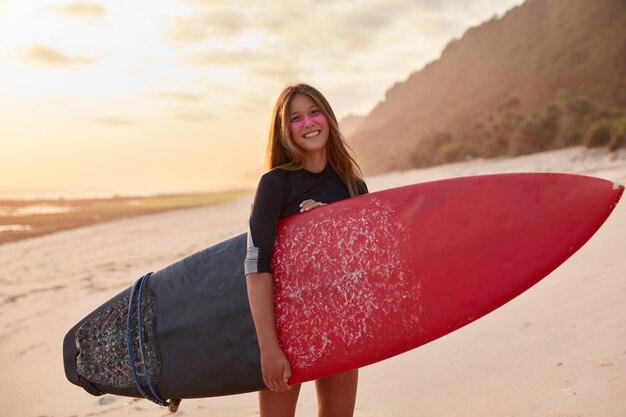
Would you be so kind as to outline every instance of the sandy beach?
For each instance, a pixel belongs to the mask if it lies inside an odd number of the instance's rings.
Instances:
[[[586,416],[624,417],[626,411],[626,204],[623,200],[596,235],[575,255],[543,281],[508,304],[467,327],[420,348],[361,370],[356,415],[370,417],[431,416],[559,416],[563,417]],[[0,245],[0,370],[0,417],[166,416],[169,412],[145,400],[113,396],[94,397],[65,380],[62,358],[62,340],[69,327],[148,271],[155,271],[187,255],[245,231],[252,196],[211,206],[173,211],[99,224]],[[626,184],[626,150],[611,154],[602,149],[572,148],[510,159],[478,160],[404,172],[391,173],[366,179],[371,191],[419,182],[460,176],[507,172],[564,172],[590,175]],[[183,400],[178,416],[257,416],[255,393],[227,397]],[[302,390],[297,416],[316,416],[313,384],[306,384]]]

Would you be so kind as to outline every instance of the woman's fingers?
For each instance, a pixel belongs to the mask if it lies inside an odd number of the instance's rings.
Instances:
[[[288,361],[287,361],[284,368],[283,373],[283,380],[285,384],[288,384],[288,381],[292,374],[290,365]]]
[[[305,200],[300,204],[301,210],[300,208],[300,212],[310,211],[311,209],[325,205],[325,203],[319,202],[312,200],[308,199],[310,200]]]
[[[291,387],[288,383],[280,378],[278,379],[268,378],[264,378],[264,382],[265,381],[267,380],[266,385],[271,391],[276,392],[281,392],[288,391]]]
[[[309,200],[304,200],[300,205],[300,212],[308,211],[312,205],[316,203],[314,200],[307,199]]]
[[[264,376],[264,382],[268,389],[272,391],[278,391],[277,386],[273,378]]]
[[[288,391],[292,387],[288,384],[288,380],[291,375],[291,370],[289,362],[285,359],[282,364],[283,366],[282,373],[274,382],[274,390],[280,392]]]
[[[286,391],[287,391],[292,388],[290,384],[289,386],[289,379],[291,376],[291,365],[290,365],[288,360],[285,360],[283,364],[283,368],[282,381],[280,381],[280,386],[281,390]]]
[[[268,389],[275,392],[282,392],[287,391],[291,388],[287,381],[291,374],[291,368],[289,362],[282,351],[276,351],[267,355],[262,355],[262,372],[263,380]]]

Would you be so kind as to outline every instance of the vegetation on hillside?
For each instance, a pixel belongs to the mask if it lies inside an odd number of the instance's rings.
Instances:
[[[450,132],[439,132],[418,142],[412,158],[413,167],[421,167],[476,158],[488,158],[500,156],[515,156],[572,146],[607,147],[611,152],[626,146],[626,108],[601,109],[583,95],[569,99],[557,98],[554,102],[547,105],[543,111],[524,114],[521,110],[521,100],[516,97],[509,98],[497,107],[495,114],[488,115],[485,120],[477,121],[471,129],[462,136],[455,138]]]

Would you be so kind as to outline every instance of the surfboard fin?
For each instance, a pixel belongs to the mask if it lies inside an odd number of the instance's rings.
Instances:
[[[169,401],[168,410],[171,412],[169,413],[174,413],[178,411],[179,406],[182,400],[180,399],[172,399]]]

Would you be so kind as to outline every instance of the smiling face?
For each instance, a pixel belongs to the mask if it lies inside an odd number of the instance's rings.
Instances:
[[[318,153],[323,153],[329,136],[329,128],[327,120],[321,110],[309,96],[304,94],[298,94],[292,100],[289,106],[288,112],[290,133],[293,140],[300,148],[310,155]]]

